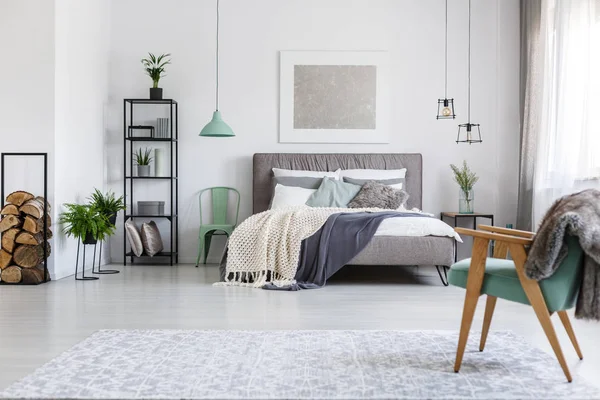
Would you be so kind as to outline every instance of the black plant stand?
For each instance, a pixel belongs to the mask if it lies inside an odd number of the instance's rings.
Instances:
[[[79,239],[78,243],[76,263],[75,280],[80,280],[84,281],[89,280],[98,280],[100,277],[88,276],[85,275],[85,264],[86,256],[85,258],[86,246],[87,244],[83,243],[83,263],[81,277],[78,277],[78,270],[79,260],[80,246],[83,242]],[[92,244],[88,244],[94,246],[94,252],[92,270],[93,272],[94,268],[97,243]]]
[[[120,273],[120,271],[111,269],[103,270],[101,269],[101,265],[102,257],[101,259],[102,253],[102,248],[104,243],[102,240],[100,243],[100,247],[98,261],[98,271],[94,270],[94,264],[93,262],[92,273],[95,274],[115,274]]]

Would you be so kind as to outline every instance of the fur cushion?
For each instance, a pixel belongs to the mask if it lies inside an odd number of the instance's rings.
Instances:
[[[160,233],[156,224],[153,220],[148,223],[143,223],[141,230],[141,238],[143,245],[145,251],[147,255],[151,257],[160,252],[164,249],[163,242]]]
[[[384,184],[373,181],[369,181],[364,184],[359,192],[348,205],[349,208],[369,208],[396,209],[405,204],[409,197],[408,193],[403,190],[398,190]]]

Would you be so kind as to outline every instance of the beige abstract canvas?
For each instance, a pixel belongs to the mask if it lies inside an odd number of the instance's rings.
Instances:
[[[373,66],[351,65],[294,65],[294,129],[376,129],[376,82],[377,68]]]
[[[390,96],[389,87],[388,54],[384,51],[282,51],[280,61],[280,129],[279,140],[283,143],[389,143]]]

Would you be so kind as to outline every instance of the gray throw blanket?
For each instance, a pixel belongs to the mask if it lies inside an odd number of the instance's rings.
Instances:
[[[566,235],[576,236],[584,253],[583,278],[577,302],[575,317],[581,319],[600,320],[600,190],[589,189],[581,192],[565,196],[556,201],[548,211],[542,221],[539,229],[534,238],[525,267],[525,273],[530,279],[540,280],[550,277],[556,270],[567,255]]]
[[[302,289],[311,289],[323,287],[329,277],[336,273],[366,247],[373,237],[382,221],[388,218],[407,217],[419,217],[430,218],[429,216],[417,213],[381,212],[359,212],[357,213],[340,213],[332,214],[325,223],[316,233],[302,241],[299,265],[295,277],[296,283],[281,287],[271,284],[264,285],[263,289],[296,291]]]

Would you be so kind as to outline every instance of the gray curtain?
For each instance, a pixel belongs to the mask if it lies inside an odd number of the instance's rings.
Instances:
[[[542,0],[521,0],[520,9],[521,50],[520,83],[521,91],[520,95],[521,117],[520,162],[517,220],[517,229],[533,231],[533,194],[535,171],[536,144],[540,123],[543,70],[544,36],[541,32],[542,26]]]

